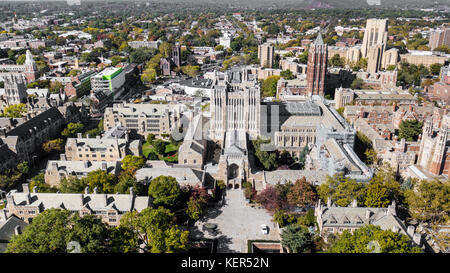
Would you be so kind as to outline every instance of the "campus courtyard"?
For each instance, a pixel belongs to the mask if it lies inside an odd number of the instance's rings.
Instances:
[[[206,212],[204,217],[195,223],[190,232],[194,238],[217,239],[218,243],[217,250],[218,253],[248,253],[248,248],[247,244],[248,240],[274,240],[279,241],[280,237],[275,223],[271,221],[272,217],[265,209],[261,208],[252,207],[246,203],[242,189],[232,189],[226,191],[225,198],[223,206],[218,206],[214,208],[209,208]],[[203,231],[203,225],[208,223],[217,225],[216,234],[211,234],[207,231]],[[269,227],[269,233],[265,235],[261,230],[262,223]]]

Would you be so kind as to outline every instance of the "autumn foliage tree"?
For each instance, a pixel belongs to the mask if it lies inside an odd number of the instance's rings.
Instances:
[[[255,201],[263,206],[267,210],[273,212],[280,209],[285,210],[291,207],[291,206],[287,200],[287,195],[289,190],[292,186],[292,183],[288,183],[282,184],[279,183],[274,186],[269,186],[256,195]]]
[[[287,195],[288,202],[292,205],[298,206],[301,207],[313,206],[317,198],[317,195],[314,186],[312,185],[308,182],[307,181],[305,177],[302,178],[297,180],[290,189],[289,193]]]

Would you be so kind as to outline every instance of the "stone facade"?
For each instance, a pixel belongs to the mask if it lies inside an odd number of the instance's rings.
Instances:
[[[105,109],[104,116],[104,130],[106,131],[119,125],[119,124],[128,130],[133,130],[137,133],[145,137],[151,133],[160,137],[165,134],[170,134],[177,124],[179,123],[181,115],[181,106],[172,104],[131,104],[119,103]]]
[[[125,213],[135,210],[139,212],[146,208],[151,206],[151,199],[147,196],[135,196],[132,188],[130,188],[130,194],[101,194],[97,192],[97,188],[95,188],[93,193],[89,193],[88,187],[83,194],[75,193],[37,193],[35,188],[31,193],[29,190],[29,184],[23,184],[23,192],[17,192],[17,190],[13,190],[8,193],[7,198],[6,212],[8,216],[14,215],[21,219],[27,223],[31,223],[34,217],[45,210],[50,208],[65,209],[79,213],[82,216],[92,214],[99,216],[103,222],[111,226],[118,226],[121,218]]]
[[[325,86],[327,67],[327,62],[328,54],[327,45],[323,41],[320,33],[315,41],[310,47],[308,56],[307,73],[307,93],[309,96],[313,95],[317,95],[324,96]]]

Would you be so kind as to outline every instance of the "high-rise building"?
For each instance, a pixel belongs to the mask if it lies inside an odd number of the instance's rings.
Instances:
[[[309,96],[313,95],[317,95],[324,96],[325,82],[327,67],[328,50],[327,46],[323,41],[321,34],[319,34],[315,41],[310,46],[308,57],[307,70],[307,89],[306,91]]]
[[[274,48],[273,44],[267,43],[263,44],[258,46],[258,57],[260,61],[260,65],[263,67],[270,67],[270,69],[273,65],[274,59]]]
[[[450,28],[445,28],[447,29],[441,29],[433,31],[430,33],[429,44],[429,48],[432,50],[440,46],[445,45],[450,47]]]
[[[368,19],[366,25],[365,32],[361,49],[362,57],[365,58],[368,56],[370,47],[379,45],[383,45],[383,52],[387,43],[388,29],[388,19]]]
[[[26,83],[25,79],[22,74],[11,74],[4,76],[4,82],[5,96],[6,104],[8,105],[12,105],[22,103],[26,101],[27,96],[26,87]]]

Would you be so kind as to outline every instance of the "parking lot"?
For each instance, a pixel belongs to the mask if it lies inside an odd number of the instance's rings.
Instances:
[[[203,220],[199,220],[191,230],[191,235],[195,237],[214,238],[218,239],[218,247],[217,252],[222,253],[238,252],[239,253],[247,253],[247,240],[280,240],[279,235],[271,216],[265,209],[257,208],[253,208],[245,204],[245,200],[242,189],[233,189],[226,192],[225,200],[225,204],[220,207],[208,209]],[[202,226],[206,223],[213,223],[217,225],[217,235],[212,235],[207,232],[202,231]],[[264,235],[261,230],[261,224],[266,224],[269,228],[269,234]]]

